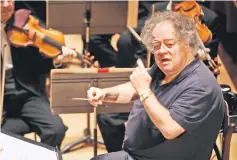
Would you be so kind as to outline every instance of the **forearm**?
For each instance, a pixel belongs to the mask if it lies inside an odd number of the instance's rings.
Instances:
[[[154,124],[160,131],[166,139],[172,139],[184,132],[184,129],[170,116],[170,112],[158,101],[154,94],[152,94],[144,101],[143,102],[145,109],[148,115]]]
[[[138,98],[137,94],[135,90],[130,82],[128,82],[126,83],[112,87],[108,88],[104,88],[103,91],[105,94],[104,102],[121,103],[128,103],[132,101],[133,101]],[[123,101],[123,98],[122,99],[120,98],[123,97],[125,98]],[[127,102],[127,99],[129,99],[129,102]]]

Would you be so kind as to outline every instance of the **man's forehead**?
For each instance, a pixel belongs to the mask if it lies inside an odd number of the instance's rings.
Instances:
[[[2,4],[5,2],[9,2],[7,3],[12,6],[13,4],[14,6],[15,2],[14,0],[0,0],[1,3],[0,4],[2,8]]]
[[[175,37],[176,33],[175,35],[175,30],[173,26],[170,22],[163,22],[156,24],[156,25],[153,30],[152,33],[152,37],[155,38],[160,38],[158,37],[162,38],[167,37],[167,38],[171,37]]]
[[[16,1],[14,0],[0,0],[1,3],[6,2],[10,3]]]

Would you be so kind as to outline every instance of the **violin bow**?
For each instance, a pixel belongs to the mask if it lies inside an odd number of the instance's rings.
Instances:
[[[142,41],[142,40],[138,34],[137,33],[132,27],[129,26],[127,27],[131,33],[135,38],[138,42],[144,46],[147,52],[147,58],[146,67],[149,68],[150,66],[151,53],[149,52],[147,48]]]
[[[1,88],[0,103],[0,133],[1,131],[2,118],[3,108],[4,96],[5,80],[5,73],[6,73],[5,71],[6,57],[4,53],[6,52],[4,52],[6,45],[5,43],[1,52],[3,61],[3,62],[1,66]]]
[[[210,56],[207,52],[206,54],[205,47],[199,36],[197,32],[196,33],[199,40],[200,45],[200,49],[202,49],[205,55],[204,55],[210,66],[214,71],[218,70],[218,67],[214,61]],[[202,56],[200,55],[198,54],[198,56]]]

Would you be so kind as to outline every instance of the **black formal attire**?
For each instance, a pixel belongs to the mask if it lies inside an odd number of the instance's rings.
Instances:
[[[100,67],[104,68],[105,67],[110,67],[115,66],[116,60],[116,52],[113,48],[110,43],[111,41],[112,34],[104,34],[102,35],[92,35],[90,36],[89,49],[88,49],[91,54],[95,57],[95,60],[98,60],[100,65]],[[84,40],[84,46],[86,45],[85,42],[85,38],[83,38]]]
[[[10,52],[13,64],[13,68],[6,70],[5,87],[4,99],[3,114],[3,120],[2,129],[11,132],[22,135],[26,133],[32,132],[36,132],[41,138],[41,142],[49,145],[54,147],[58,146],[59,148],[65,135],[67,128],[63,123],[60,117],[51,113],[50,105],[47,96],[46,97],[45,84],[46,76],[54,66],[53,65],[52,59],[44,57],[39,53],[38,49],[33,47],[21,48],[17,48],[13,46],[10,46]],[[6,29],[11,28],[15,18],[11,18],[8,22]]]
[[[115,113],[111,114],[104,114],[98,115],[98,124],[108,152],[112,152],[121,150],[123,146],[121,146],[124,135],[125,128],[124,124],[127,120],[129,113]],[[118,41],[118,49],[116,66],[121,68],[132,67],[136,67],[136,61],[138,58],[142,59],[145,64],[146,60],[146,51],[144,47],[140,44],[138,42],[128,30],[122,33]],[[217,56],[217,52],[219,40],[219,34],[221,34],[221,29],[218,16],[213,11],[202,5],[201,4],[204,14],[204,20],[209,29],[211,30],[213,35],[213,39],[207,47],[211,49],[210,55],[213,59]],[[138,4],[140,5],[139,14],[138,26],[136,30],[139,34],[146,20],[150,14],[149,12],[153,4],[155,3],[155,11],[165,11],[167,6],[169,2],[149,2],[143,1]],[[153,58],[151,58],[151,64],[155,63],[154,62]]]

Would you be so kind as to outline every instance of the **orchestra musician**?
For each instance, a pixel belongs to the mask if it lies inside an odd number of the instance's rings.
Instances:
[[[5,70],[5,86],[3,110],[2,119],[1,128],[6,131],[21,135],[31,132],[35,132],[40,138],[42,143],[55,147],[60,147],[62,141],[65,135],[67,128],[63,123],[62,119],[57,115],[53,114],[50,109],[50,105],[45,92],[45,78],[52,68],[59,67],[63,64],[62,63],[75,57],[76,55],[75,51],[64,46],[62,48],[62,54],[54,58],[48,58],[40,54],[38,48],[30,46],[24,48],[13,46],[9,41],[8,31],[14,22],[15,18],[14,10],[15,4],[14,0],[2,0],[1,3],[1,62],[5,61],[6,66],[2,66],[2,74]]]
[[[108,153],[92,158],[92,160],[136,160],[170,160],[174,159],[179,160],[189,159],[196,160],[206,160],[210,159],[211,153],[222,123],[224,115],[224,101],[220,87],[215,77],[205,64],[196,56],[200,43],[196,33],[196,29],[194,23],[186,16],[169,11],[155,13],[151,18],[146,21],[141,33],[141,37],[144,43],[154,55],[155,62],[149,70],[146,69],[140,59],[137,62],[138,66],[130,76],[130,82],[116,86],[102,89],[93,87],[88,90],[87,95],[90,100],[89,102],[97,108],[103,101],[117,103],[127,103],[134,101],[133,107],[128,119],[123,144],[123,148],[121,151]]]

